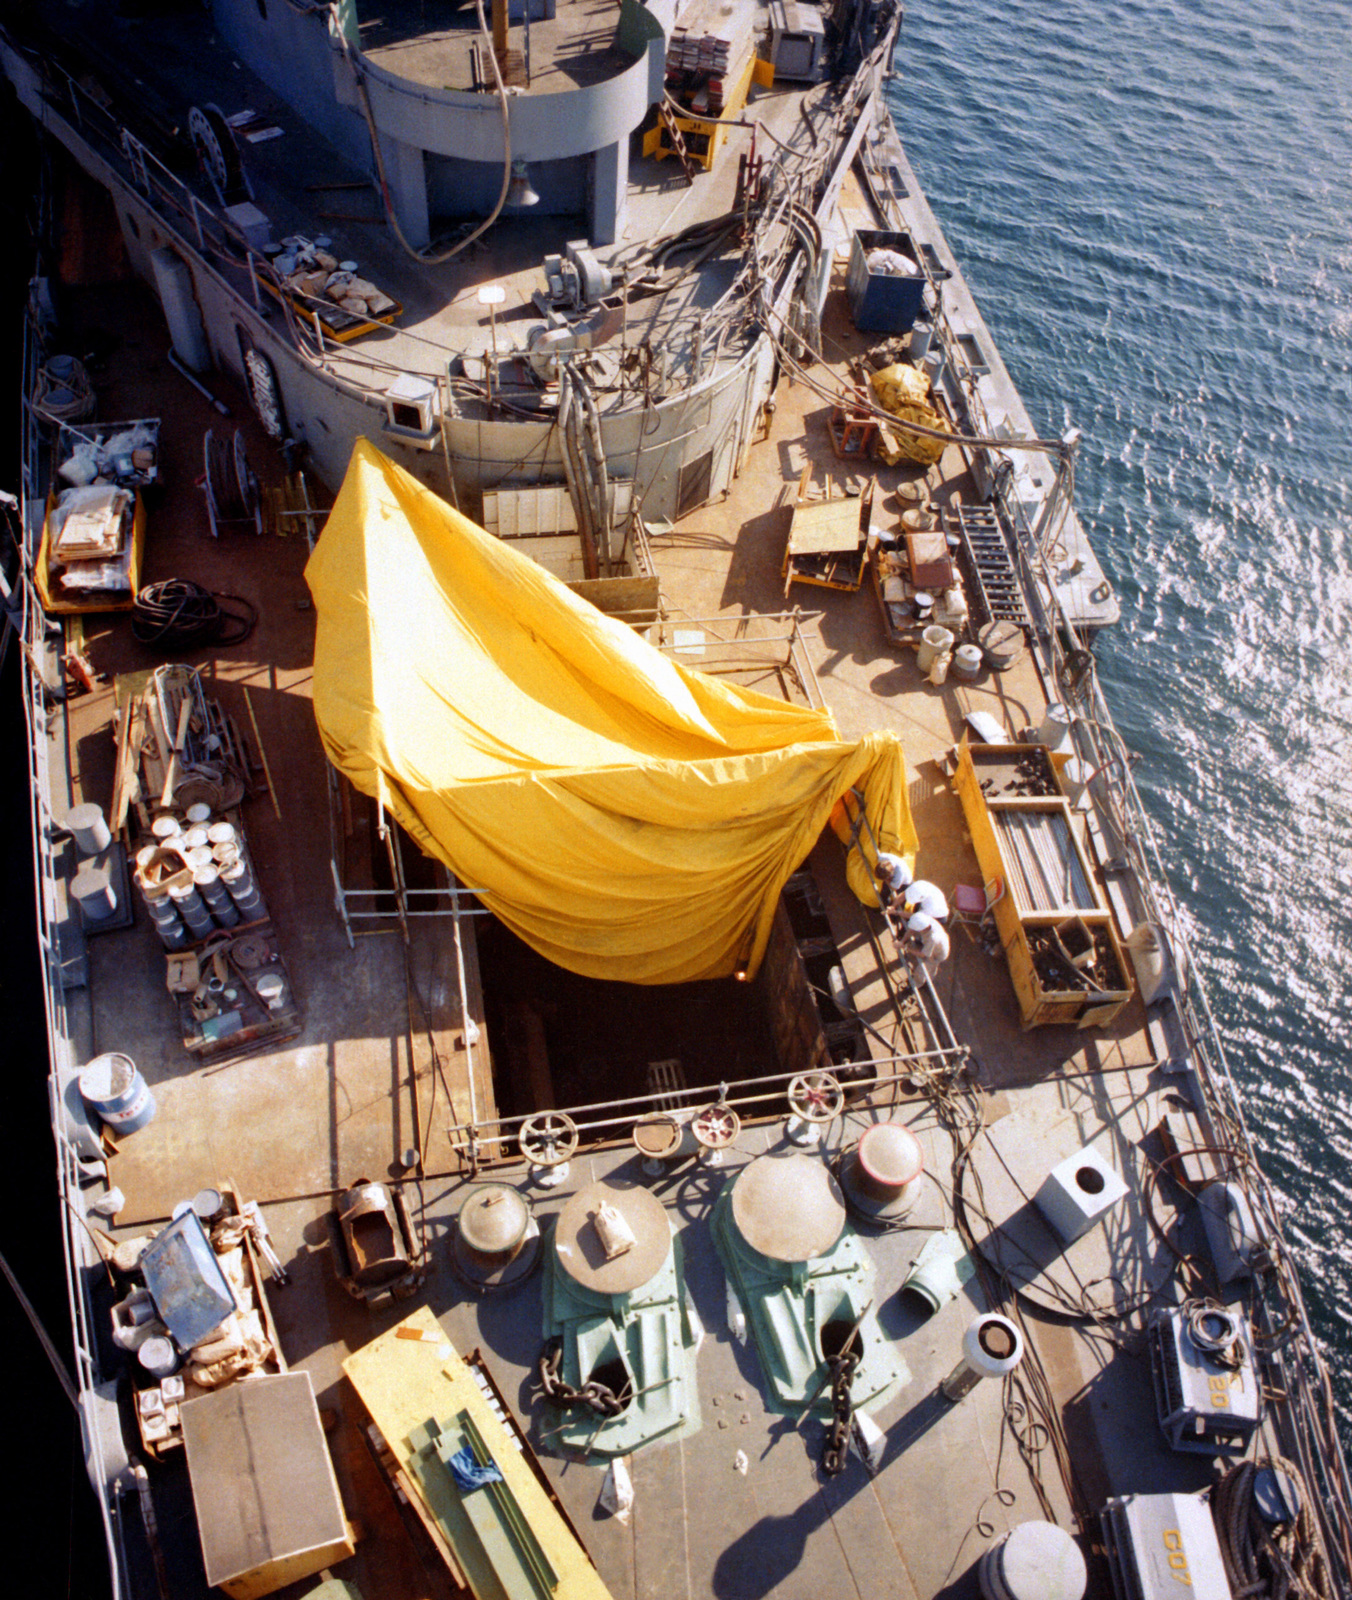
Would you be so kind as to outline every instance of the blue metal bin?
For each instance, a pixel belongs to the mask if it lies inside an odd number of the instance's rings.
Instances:
[[[853,236],[847,278],[847,297],[855,326],[862,331],[898,334],[908,331],[922,312],[925,278],[919,266],[920,257],[909,233],[903,231],[859,230]],[[870,273],[867,264],[868,255],[879,248],[896,250],[917,264],[917,275],[908,277]]]

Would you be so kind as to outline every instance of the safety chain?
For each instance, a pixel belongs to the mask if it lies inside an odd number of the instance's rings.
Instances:
[[[625,1409],[629,1399],[617,1394],[605,1384],[592,1380],[577,1388],[569,1384],[560,1376],[563,1350],[561,1341],[554,1339],[546,1342],[537,1364],[538,1377],[545,1398],[562,1407],[584,1406],[599,1416],[609,1418],[619,1416]]]
[[[852,1396],[852,1384],[862,1357],[858,1350],[850,1349],[827,1359],[832,1372],[831,1385],[832,1420],[829,1426],[821,1462],[823,1474],[832,1478],[842,1472],[846,1464],[854,1412]]]

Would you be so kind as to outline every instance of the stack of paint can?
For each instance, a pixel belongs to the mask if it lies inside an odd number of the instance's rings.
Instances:
[[[190,942],[188,932],[170,895],[169,883],[186,872],[186,865],[179,851],[165,844],[158,843],[145,846],[137,853],[135,877],[152,922],[163,945],[170,950],[180,950]]]
[[[195,805],[189,808],[184,826],[171,814],[156,818],[151,827],[155,842],[141,850],[136,859],[136,880],[162,943],[171,950],[205,938],[218,928],[234,928],[244,921],[256,921],[267,913],[242,841],[234,825],[225,819],[214,820],[209,806]]]
[[[266,914],[263,900],[258,890],[249,862],[240,853],[231,864],[221,869],[220,877],[240,915],[247,921],[257,920]]]

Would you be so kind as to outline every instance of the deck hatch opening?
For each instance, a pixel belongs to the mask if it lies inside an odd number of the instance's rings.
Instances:
[[[616,1355],[610,1359],[599,1363],[588,1376],[588,1382],[597,1384],[612,1392],[620,1409],[616,1414],[621,1415],[628,1410],[633,1398],[634,1390],[632,1379],[623,1361]]]
[[[849,1319],[837,1317],[828,1321],[821,1329],[819,1341],[823,1359],[829,1361],[840,1355],[851,1335],[855,1330],[855,1322]]]

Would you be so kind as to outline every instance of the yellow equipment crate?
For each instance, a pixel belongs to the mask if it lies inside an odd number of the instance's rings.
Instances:
[[[1133,993],[1130,970],[1109,910],[1079,836],[1054,763],[1041,746],[974,744],[965,739],[959,746],[955,782],[983,880],[998,880],[1004,889],[992,909],[1026,1029],[1045,1024],[1105,1025],[1114,1020]],[[1038,751],[1045,760],[1045,781],[1024,786],[1044,792],[1018,793],[998,788],[993,775],[1036,761]]]
[[[760,82],[767,64],[759,62],[753,52],[737,77],[718,117],[675,114],[673,120],[683,139],[689,156],[706,171],[711,170],[718,152],[727,136],[729,126],[740,119],[754,77]],[[677,153],[664,122],[660,121],[643,136],[643,154],[660,160]]]

